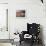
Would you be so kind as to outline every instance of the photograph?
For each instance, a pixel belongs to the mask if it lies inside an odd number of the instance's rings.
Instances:
[[[16,17],[25,17],[25,10],[16,10]]]

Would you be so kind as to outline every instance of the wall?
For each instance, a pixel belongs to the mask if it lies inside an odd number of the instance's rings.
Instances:
[[[46,44],[46,35],[45,37],[46,33],[46,18],[45,14],[46,10],[45,12],[46,2],[46,0],[44,0],[44,5],[42,4],[40,0],[0,0],[0,3],[9,3],[9,15],[8,13],[9,19],[8,17],[9,22],[8,23],[9,27],[8,28],[10,29],[8,29],[11,35],[10,36],[13,36],[13,34],[17,29],[20,33],[23,29],[24,30],[28,29],[26,28],[27,24],[27,22],[30,23],[37,22],[35,23],[40,23],[41,24],[43,28],[43,32],[45,44]],[[19,9],[24,9],[26,12],[26,17],[22,18],[16,18],[16,10],[18,10]],[[12,38],[14,37],[10,37]],[[6,32],[5,31],[5,33],[6,33]]]
[[[8,22],[6,22],[7,20],[6,16],[7,18],[7,13],[8,5],[6,4],[0,4],[0,39],[8,39],[9,37],[9,32],[6,31],[6,27],[7,27],[6,23]],[[3,13],[3,14],[2,15],[2,13]]]
[[[6,23],[7,23],[6,20],[8,19],[6,18],[7,17],[7,9],[8,9],[8,4],[5,4],[5,3],[8,3],[8,1],[5,0],[0,0],[0,39],[9,39],[9,31],[8,32],[6,31],[6,26],[7,26]],[[3,4],[4,3],[4,4]]]
[[[10,35],[10,36],[13,36],[13,33],[18,30],[20,33],[22,30],[26,30],[27,28],[27,22],[30,23],[34,23],[32,22],[36,23],[40,23],[41,24],[43,29],[44,41],[46,41],[46,36],[45,38],[46,31],[45,33],[46,29],[46,22],[45,9],[45,5],[42,4],[40,0],[9,0],[9,16],[10,14],[9,19],[9,31],[11,32]],[[17,10],[21,9],[19,10],[24,9],[26,12],[26,17],[21,18],[17,18],[16,15],[16,10]],[[10,37],[12,38],[14,37]]]
[[[7,19],[5,17],[6,17],[6,9],[8,9],[8,5],[7,4],[1,4],[1,3],[8,3],[8,0],[0,0],[0,20],[1,22],[0,22],[0,27],[3,27],[4,25],[6,25],[5,21],[6,22],[5,20]],[[9,39],[9,32],[6,31],[3,31],[4,32],[0,31],[0,39]],[[12,46],[11,43],[0,43],[0,46]],[[1,18],[1,17],[3,17],[3,18]],[[2,19],[4,19],[4,21]],[[2,13],[3,13],[3,14]],[[1,15],[2,15],[2,16]],[[4,18],[5,18],[5,19]],[[2,24],[3,24],[3,25]],[[2,25],[2,26],[1,26]]]
[[[10,26],[8,27],[9,29],[8,29],[11,35],[10,36],[13,36],[13,34],[17,29],[20,33],[22,30],[26,30],[27,28],[26,27],[27,26],[27,21],[28,23],[33,23],[33,22],[40,23],[43,26],[44,40],[46,42],[46,37],[45,37],[45,34],[46,34],[46,16],[45,16],[45,5],[43,5],[40,1],[40,0],[20,0],[20,1],[19,0],[9,0],[9,14],[8,14],[9,17],[8,20],[9,20],[8,25]],[[18,9],[24,9],[26,11],[26,17],[23,18],[16,18],[16,10],[18,10]],[[8,0],[0,0],[0,2],[8,2]],[[10,37],[13,38],[13,37]],[[45,1],[44,1],[45,2]],[[46,43],[45,44],[46,44]]]
[[[8,0],[0,0],[0,3],[8,3]]]

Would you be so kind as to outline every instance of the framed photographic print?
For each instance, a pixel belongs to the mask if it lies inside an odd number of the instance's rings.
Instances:
[[[25,10],[16,10],[16,17],[25,17]]]

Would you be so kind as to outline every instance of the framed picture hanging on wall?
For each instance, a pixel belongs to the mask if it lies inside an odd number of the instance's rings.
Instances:
[[[16,10],[16,17],[25,17],[25,10]]]

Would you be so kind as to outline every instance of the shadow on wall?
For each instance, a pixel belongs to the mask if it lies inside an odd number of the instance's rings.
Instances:
[[[44,43],[43,31],[43,27],[44,26],[40,25],[40,38],[42,41],[42,45],[45,46]]]

